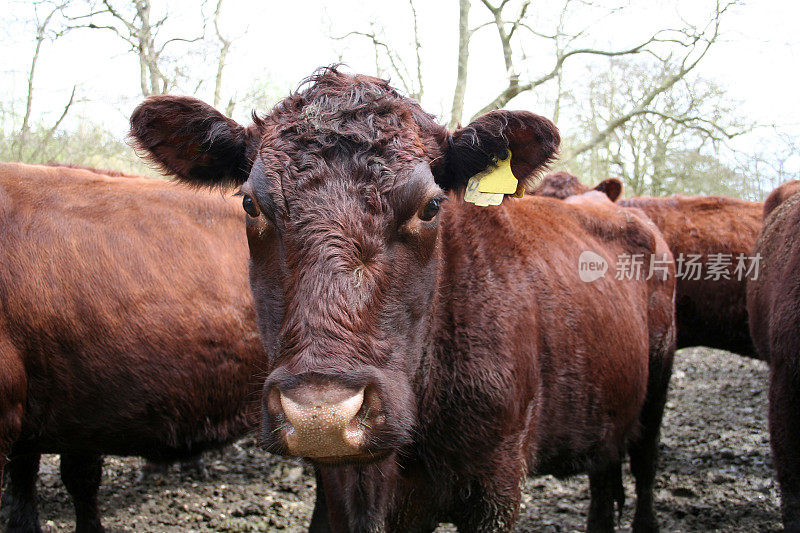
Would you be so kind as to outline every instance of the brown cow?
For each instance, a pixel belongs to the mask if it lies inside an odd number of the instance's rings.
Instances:
[[[617,201],[622,191],[622,185],[621,181],[615,178],[610,178],[600,182],[593,190],[581,183],[576,176],[563,171],[546,174],[537,185],[530,191],[532,195],[539,196],[547,196],[562,199],[586,193],[592,190],[603,192],[612,202]]]
[[[679,270],[676,293],[677,347],[681,348],[699,345],[722,349],[751,357],[757,356],[750,337],[746,304],[746,283],[749,276],[739,275],[734,272],[739,255],[745,256],[748,268],[756,239],[761,228],[762,204],[722,196],[696,197],[675,196],[663,198],[632,198],[617,201],[619,205],[640,209],[658,226],[676,259],[700,256],[700,264],[708,265],[711,254],[721,254],[730,259],[729,278],[716,280],[704,270],[696,280],[693,273]],[[574,176],[565,172],[548,174],[531,193],[540,195],[563,198],[591,190]],[[611,178],[600,183],[595,189],[605,192],[615,201],[621,192],[621,181]]]
[[[330,526],[335,531],[428,531],[444,520],[470,531],[509,531],[518,516],[521,482],[528,471],[565,475],[588,470],[592,497],[588,520],[589,530],[614,530],[613,503],[623,501],[620,464],[629,449],[637,494],[634,531],[656,530],[652,496],[658,434],[671,365],[674,335],[673,277],[619,281],[608,275],[588,284],[579,280],[578,259],[583,250],[593,251],[613,267],[619,254],[668,254],[666,246],[638,215],[592,199],[571,205],[550,198],[508,198],[498,207],[477,207],[462,200],[467,179],[512,151],[512,172],[522,179],[538,173],[556,153],[560,135],[551,121],[527,112],[493,111],[451,134],[413,101],[398,94],[384,80],[325,69],[247,129],[191,97],[151,96],[132,114],[132,136],[168,171],[195,185],[242,186],[251,254],[251,281],[270,371],[264,387],[263,440],[272,452],[309,457],[321,470]]]
[[[748,282],[747,304],[751,319],[750,324],[751,334],[759,355],[770,364],[769,416],[771,443],[781,494],[782,519],[786,532],[800,533],[800,266],[800,181],[793,181],[782,185],[770,194],[765,203],[764,214],[764,228],[755,247],[755,252],[761,254],[763,267],[758,278]]]
[[[11,479],[9,531],[40,531],[35,505],[35,487],[40,453],[60,453],[62,479],[74,501],[78,531],[102,531],[96,501],[101,473],[101,454],[139,455],[156,460],[173,460],[224,444],[259,426],[259,381],[253,376],[263,370],[264,355],[257,331],[247,276],[247,251],[241,207],[217,194],[202,194],[159,180],[132,177],[116,178],[86,170],[0,163],[0,398],[0,461],[11,455],[6,467]]]

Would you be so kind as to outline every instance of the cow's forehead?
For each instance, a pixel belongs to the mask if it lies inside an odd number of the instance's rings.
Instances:
[[[287,151],[294,157],[297,152],[309,151],[328,158],[347,152],[353,154],[366,153],[391,159],[393,155],[407,151],[423,152],[420,137],[422,126],[427,130],[436,126],[432,116],[424,112],[416,101],[401,95],[383,80],[367,76],[353,76],[342,74],[334,70],[325,70],[320,74],[310,79],[306,88],[289,96],[276,105],[264,119],[265,131],[263,143]]]
[[[259,154],[263,164],[253,167],[271,175],[265,183],[289,202],[304,202],[303,196],[325,194],[326,189],[361,193],[364,199],[374,199],[375,195],[390,196],[395,188],[404,188],[405,181],[418,182],[420,164],[428,165],[441,155],[431,133],[441,127],[415,101],[401,95],[382,80],[366,76],[350,76],[331,70],[326,70],[310,80],[306,87],[284,99],[260,120],[263,134]],[[429,168],[427,176],[434,184]]]
[[[376,162],[386,164],[400,163],[414,156],[419,157],[425,155],[420,129],[414,121],[403,114],[382,116],[348,116],[344,117],[318,116],[309,117],[300,112],[290,116],[281,114],[268,121],[261,142],[261,151],[263,155],[275,154],[277,158],[296,161],[301,166],[315,160],[325,161],[332,165],[341,165],[350,160],[359,160],[367,165]],[[285,157],[276,153],[283,152]]]
[[[393,219],[409,210],[416,210],[429,197],[443,194],[434,179],[427,157],[400,156],[386,157],[372,150],[355,153],[342,152],[335,156],[312,150],[279,150],[265,146],[254,167],[248,191],[258,197],[260,203],[293,219],[302,214],[304,219],[310,212],[329,219],[363,216],[388,216]]]
[[[414,170],[421,160],[425,160],[424,154],[414,150],[406,151],[398,147],[391,149],[369,146],[354,146],[346,142],[337,142],[333,138],[330,144],[323,146],[311,144],[294,143],[287,149],[276,149],[267,143],[262,147],[258,169],[280,177],[279,183],[284,190],[290,190],[298,193],[316,191],[338,186],[358,190],[370,190],[375,189],[383,193],[388,193],[395,187],[414,174]]]
[[[372,186],[386,194],[407,179],[419,173],[414,171],[422,164],[429,164],[434,156],[428,154],[416,131],[399,130],[388,136],[371,139],[366,136],[375,135],[373,131],[358,132],[360,136],[329,132],[324,132],[312,135],[289,128],[281,128],[264,136],[259,152],[259,170],[281,176],[281,187],[299,191],[320,188],[332,182],[341,182]]]
[[[396,134],[409,129],[413,122],[413,111],[419,107],[416,102],[399,94],[384,81],[364,76],[348,76],[337,73],[327,73],[317,77],[306,89],[289,96],[275,106],[269,115],[269,121],[283,132],[292,133],[307,140],[328,135],[337,135],[348,138],[354,142],[365,141],[378,142],[383,136]]]

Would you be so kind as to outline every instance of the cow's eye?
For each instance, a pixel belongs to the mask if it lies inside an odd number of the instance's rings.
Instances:
[[[242,204],[245,211],[249,216],[255,218],[259,216],[259,211],[254,201],[250,196],[245,194],[243,198]]]
[[[425,221],[429,221],[433,219],[438,213],[440,208],[440,201],[437,197],[428,201],[422,209],[418,215],[421,220]]]

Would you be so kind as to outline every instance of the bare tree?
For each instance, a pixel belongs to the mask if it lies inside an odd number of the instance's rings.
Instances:
[[[220,48],[218,57],[215,81],[214,97],[213,102],[214,107],[219,107],[221,100],[221,96],[223,76],[223,72],[232,42],[232,40],[225,38],[220,30],[219,21],[223,0],[218,0],[214,14],[213,22],[216,35],[220,43]],[[228,105],[229,109],[228,112],[229,116],[233,109],[233,98]]]
[[[469,18],[470,4],[469,0],[459,0],[459,34],[457,68],[457,74],[451,111],[448,127],[454,129],[459,126],[463,111],[468,75],[469,47],[471,38],[473,31],[469,27]]]
[[[371,42],[374,51],[376,76],[391,76],[397,79],[400,85],[409,96],[420,101],[424,93],[424,87],[422,73],[422,62],[421,57],[422,45],[419,32],[418,15],[413,0],[409,0],[409,6],[413,23],[414,66],[409,67],[397,49],[389,45],[382,26],[375,22],[370,22],[368,31],[362,31],[354,30],[340,36],[333,36],[332,39],[340,41],[353,37],[365,38]]]
[[[50,26],[56,16],[61,14],[68,2],[54,3],[43,1],[38,1],[33,3],[34,13],[34,19],[36,26],[33,52],[27,76],[27,90],[25,98],[25,110],[19,131],[12,144],[12,152],[17,159],[23,159],[25,153],[30,151],[30,140],[31,120],[34,97],[36,72],[43,42],[48,39],[55,40],[61,34],[57,32],[50,32]],[[70,96],[60,115],[51,127],[46,130],[43,136],[38,139],[33,149],[32,159],[35,159],[53,136],[74,103],[77,86],[73,86]],[[44,11],[44,17],[40,16],[40,11]]]
[[[497,30],[500,41],[508,83],[508,87],[490,103],[485,106],[478,114],[482,114],[492,109],[502,107],[519,94],[535,87],[532,83],[528,87],[520,85],[520,76],[514,64],[512,44],[512,38],[523,23],[527,11],[530,4],[529,0],[524,1],[517,16],[509,22],[504,21],[503,11],[510,0],[502,0],[496,7],[487,0],[482,0],[483,5],[489,10],[493,18],[492,23]],[[560,65],[553,70],[553,78],[560,69]],[[470,33],[473,33],[482,26],[480,26]]]
[[[586,77],[591,80],[585,92],[573,95],[576,122],[573,131],[565,130],[566,153],[575,152],[574,146],[584,147],[590,141],[600,139],[572,160],[562,160],[562,164],[591,180],[600,180],[612,175],[622,178],[631,193],[658,195],[677,192],[710,193],[729,193],[739,187],[733,171],[722,163],[720,157],[732,153],[730,140],[752,130],[753,125],[743,121],[735,111],[724,90],[714,83],[695,76],[684,77],[675,83],[675,89],[650,98],[653,87],[664,86],[664,80],[672,80],[682,66],[612,57],[604,68],[591,69]],[[651,100],[646,108],[639,105],[644,98]],[[604,135],[613,120],[619,123]],[[617,119],[630,115],[624,122]]]
[[[611,118],[593,137],[564,155],[564,159],[571,159],[600,143],[613,131],[632,117],[644,113],[657,96],[669,91],[677,82],[691,72],[705,56],[712,45],[718,40],[722,15],[738,0],[718,0],[708,23],[703,27],[689,26],[682,28],[660,30],[637,44],[623,49],[605,49],[580,44],[590,28],[570,32],[566,31],[570,8],[577,0],[565,0],[554,31],[546,31],[538,28],[531,22],[530,1],[524,0],[510,17],[507,13],[512,7],[509,0],[500,0],[498,4],[488,0],[480,0],[492,18],[473,27],[469,25],[470,0],[460,0],[458,72],[450,120],[451,128],[461,122],[466,88],[469,43],[475,33],[487,27],[494,27],[498,35],[506,73],[506,86],[473,116],[503,107],[520,94],[534,90],[553,80],[557,82],[554,114],[557,118],[561,111],[562,84],[565,64],[575,57],[612,57],[642,54],[657,58],[663,63],[678,64],[670,76],[662,79],[645,93],[635,106]],[[554,49],[551,65],[540,75],[527,79],[527,58],[521,53],[524,44],[534,40],[550,42]]]
[[[153,19],[153,7],[152,0],[101,0],[90,2],[86,13],[70,16],[71,28],[85,28],[111,31],[127,44],[138,56],[140,75],[140,88],[143,96],[165,92],[176,84],[182,74],[178,68],[171,73],[165,67],[166,59],[165,51],[169,45],[179,42],[192,43],[200,40],[204,37],[205,27],[194,37],[177,36],[164,39],[159,35],[169,16],[168,12],[159,18]]]
[[[719,39],[721,17],[735,2],[721,5],[718,0],[713,18],[706,27],[699,30],[691,29],[684,29],[677,32],[669,32],[675,35],[667,38],[654,37],[651,42],[673,42],[686,49],[678,61],[672,59],[672,53],[661,55],[652,50],[648,52],[660,61],[665,71],[669,72],[643,93],[635,104],[618,115],[609,119],[604,128],[600,129],[592,138],[563,155],[562,159],[567,161],[603,142],[614,130],[636,116],[646,114],[652,114],[651,104],[658,96],[667,92],[694,69],[706,55],[712,46]],[[696,119],[693,127],[698,127]],[[622,55],[620,54],[605,54],[609,55]]]
[[[422,65],[421,52],[422,46],[419,33],[418,15],[413,0],[409,0],[409,4],[412,15],[413,23],[414,44],[415,56],[416,77],[417,89],[414,94],[414,98],[419,101],[423,98],[424,90],[422,71]]]
[[[736,154],[736,170],[741,179],[738,189],[742,197],[753,200],[761,201],[777,186],[788,181],[800,179],[800,171],[797,164],[797,155],[800,151],[800,144],[797,137],[780,131],[773,126],[767,126],[765,136],[769,141],[760,143],[757,148],[749,152],[740,152]]]

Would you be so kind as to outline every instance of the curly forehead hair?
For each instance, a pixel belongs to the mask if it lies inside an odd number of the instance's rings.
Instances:
[[[303,81],[298,90],[276,105],[270,113],[258,120],[266,133],[261,150],[279,150],[288,154],[302,166],[310,158],[341,161],[348,160],[354,163],[360,160],[370,166],[376,163],[391,165],[428,155],[431,160],[438,156],[438,144],[428,137],[446,135],[444,128],[436,123],[433,116],[423,111],[417,102],[400,94],[384,80],[370,76],[342,74],[336,67],[323,67]]]

